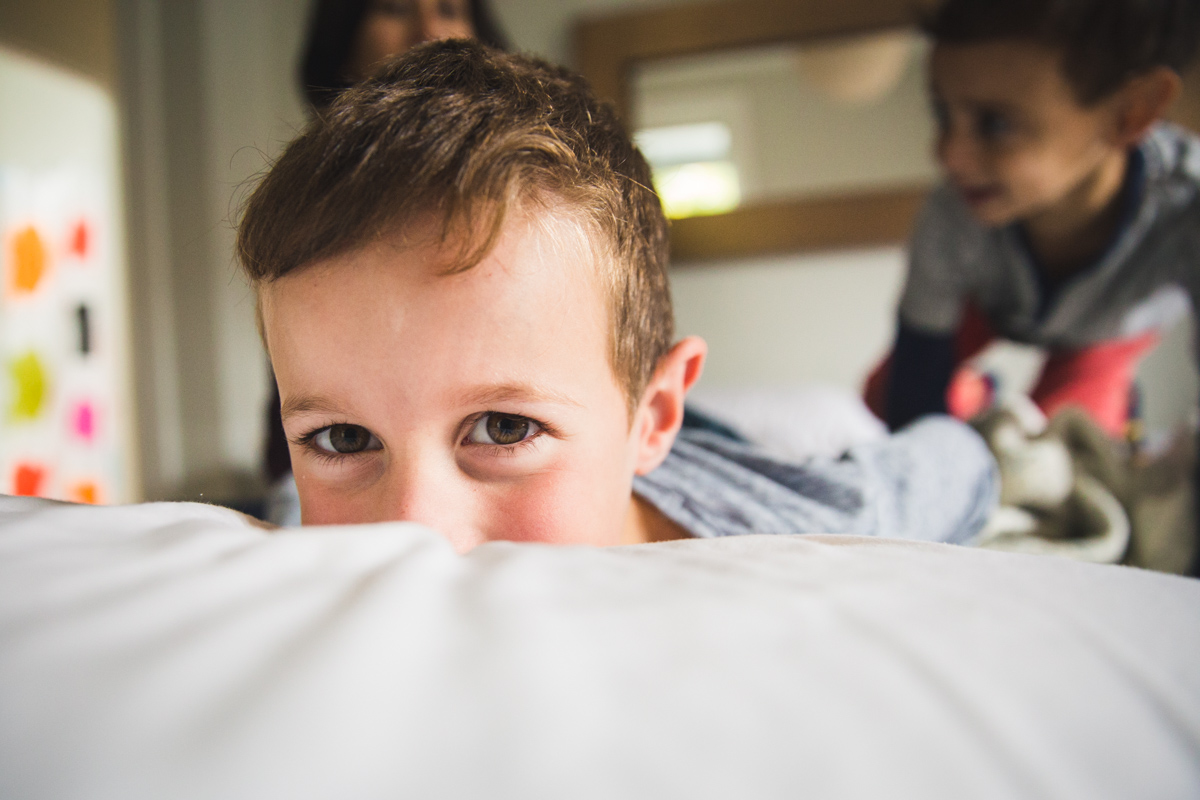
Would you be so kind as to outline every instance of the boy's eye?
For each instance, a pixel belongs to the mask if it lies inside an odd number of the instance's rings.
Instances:
[[[338,424],[330,426],[319,431],[313,436],[312,441],[317,448],[327,453],[349,454],[381,449],[382,445],[378,438],[367,429],[361,426],[348,424]]]
[[[474,444],[513,445],[529,439],[536,435],[542,428],[534,421],[525,417],[492,412],[484,415],[473,425],[467,436],[467,441]]]
[[[993,141],[1001,139],[1013,133],[1015,129],[1012,121],[1005,113],[994,111],[986,110],[979,112],[976,121],[977,135],[985,141]]]

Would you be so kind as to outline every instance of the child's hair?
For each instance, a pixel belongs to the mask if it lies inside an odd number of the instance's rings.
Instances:
[[[938,43],[967,44],[1004,39],[1029,39],[1063,52],[1063,71],[1081,104],[1089,105],[1113,93],[1127,80],[1153,68],[1163,65],[1181,73],[1193,56],[1200,33],[1200,2],[1196,0],[947,0],[924,22],[925,31]]]
[[[582,77],[529,56],[507,54],[476,42],[455,40],[422,44],[390,63],[381,74],[346,92],[287,148],[247,201],[236,240],[239,261],[255,288],[315,262],[343,254],[390,232],[431,219],[458,256],[447,272],[470,269],[493,247],[507,213],[524,208],[551,210],[577,219],[587,232],[610,310],[610,365],[633,410],[659,361],[671,346],[674,328],[667,272],[668,252],[667,223],[650,181],[650,171],[609,105],[599,102]]]

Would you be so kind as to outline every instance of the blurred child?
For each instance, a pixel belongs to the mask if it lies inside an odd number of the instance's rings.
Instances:
[[[925,413],[947,412],[949,399],[960,401],[969,393],[955,371],[997,337],[1046,347],[1049,357],[1031,397],[1049,417],[1069,404],[1083,407],[1108,433],[1120,437],[1129,413],[1129,396],[1136,365],[1200,293],[1200,140],[1161,121],[1180,89],[1180,71],[1188,64],[1200,35],[1200,3],[1195,0],[949,0],[939,9],[926,28],[935,43],[929,67],[933,105],[938,125],[937,155],[946,184],[932,192],[915,230],[893,355],[868,379],[867,404],[895,430]],[[977,403],[952,402],[950,410],[963,417],[979,410]]]
[[[996,499],[996,467],[982,441],[967,427],[950,419],[934,419],[838,458],[784,464],[747,443],[708,430],[681,430],[685,394],[701,374],[707,346],[695,336],[675,341],[667,271],[667,224],[644,161],[608,106],[599,103],[581,78],[539,61],[456,40],[420,45],[339,99],[291,144],[253,193],[238,231],[238,257],[256,291],[263,333],[280,389],[284,424],[305,524],[412,520],[441,531],[460,551],[495,539],[604,545],[697,536],[821,532],[967,542],[978,532]]]

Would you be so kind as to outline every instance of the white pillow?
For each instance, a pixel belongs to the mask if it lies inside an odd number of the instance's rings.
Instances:
[[[432,531],[405,524],[263,532],[230,511],[182,503],[96,509],[5,498],[0,501],[0,797],[35,799],[514,798],[1136,798],[1200,797],[1200,586],[1196,581],[1130,569],[937,545],[843,537],[748,537],[600,550],[495,543],[459,557]]]

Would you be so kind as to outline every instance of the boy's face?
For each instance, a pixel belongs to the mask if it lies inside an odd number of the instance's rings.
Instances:
[[[447,536],[460,552],[487,540],[547,541],[601,545],[622,543],[631,513],[631,483],[639,456],[623,390],[618,386],[609,363],[609,316],[588,237],[576,224],[554,215],[509,214],[496,247],[482,262],[461,274],[445,275],[446,254],[429,236],[395,234],[364,248],[291,273],[260,289],[264,327],[282,400],[282,412],[305,524],[409,520],[426,524]]]
[[[1124,148],[1114,142],[1115,121],[1112,103],[1104,100],[1086,108],[1080,105],[1062,72],[1060,54],[1039,45],[1013,40],[964,45],[938,45],[933,52],[930,69],[933,100],[939,128],[936,154],[946,175],[979,220],[987,226],[1000,226],[1054,209],[1085,188],[1089,180],[1110,158],[1123,158]]]

